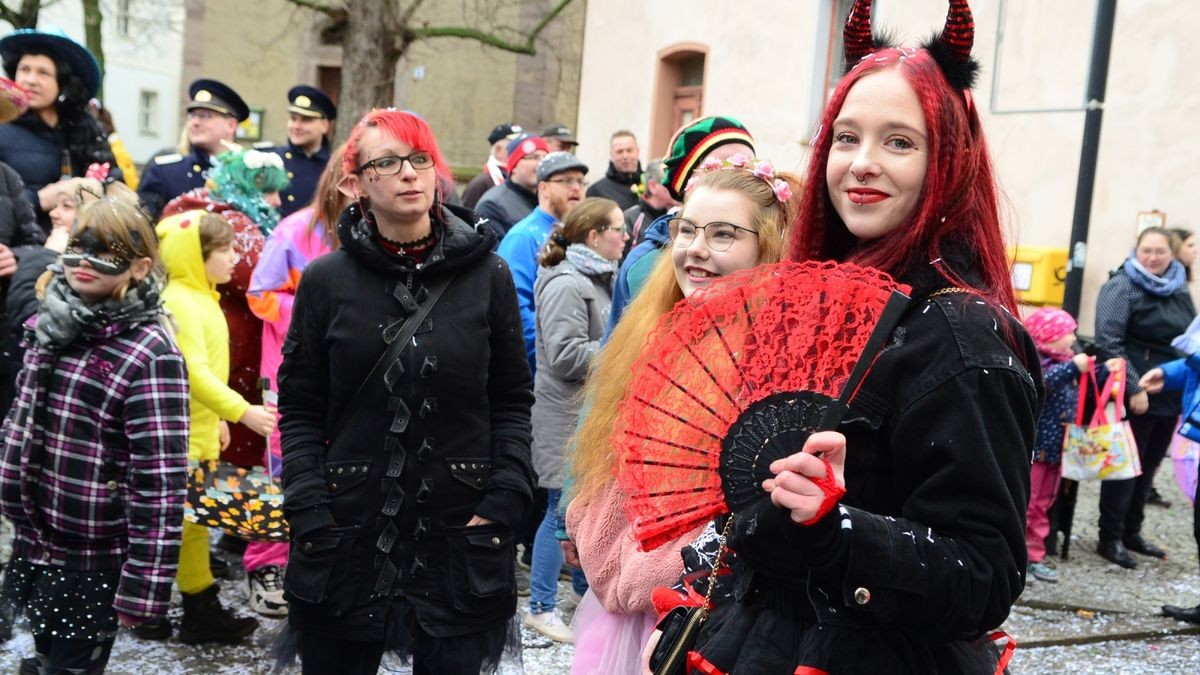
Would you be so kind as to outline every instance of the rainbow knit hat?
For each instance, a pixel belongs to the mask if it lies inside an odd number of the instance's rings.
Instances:
[[[668,144],[669,156],[664,159],[664,184],[674,199],[683,201],[685,187],[693,171],[702,161],[706,155],[718,146],[730,143],[742,143],[754,150],[754,142],[748,130],[737,119],[727,116],[710,116],[695,120],[676,131]]]

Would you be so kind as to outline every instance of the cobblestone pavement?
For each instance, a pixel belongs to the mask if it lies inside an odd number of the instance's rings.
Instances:
[[[1004,627],[1019,643],[1010,669],[1015,673],[1200,673],[1200,627],[1163,618],[1160,607],[1165,604],[1192,606],[1200,603],[1200,563],[1192,530],[1192,507],[1175,484],[1173,468],[1168,458],[1156,478],[1156,487],[1171,504],[1168,509],[1147,505],[1144,538],[1166,549],[1170,557],[1164,561],[1135,554],[1139,567],[1126,571],[1096,554],[1099,483],[1081,485],[1075,514],[1070,559],[1065,561],[1054,558],[1061,575],[1059,583],[1030,582]]]
[[[1191,531],[1191,506],[1176,487],[1169,460],[1161,469],[1156,482],[1161,493],[1173,502],[1169,509],[1148,506],[1144,536],[1171,553],[1166,562],[1140,556],[1138,569],[1127,572],[1095,554],[1098,484],[1082,486],[1077,505],[1070,561],[1056,561],[1063,579],[1057,584],[1034,582],[1029,585],[1003,628],[1019,642],[1009,672],[1016,674],[1065,673],[1192,674],[1200,672],[1200,629],[1161,617],[1161,604],[1200,604],[1200,563]],[[270,646],[282,622],[263,619],[263,626],[247,643],[235,647],[219,646],[190,647],[173,640],[162,643],[142,642],[125,633],[118,638],[108,672],[116,675],[187,674],[265,675],[271,671]],[[523,653],[521,663],[507,662],[502,667],[502,675],[562,675],[569,672],[572,649],[522,628]],[[0,646],[0,673],[14,673],[20,658],[33,652],[30,634],[20,630],[14,639]],[[244,583],[240,578],[223,584],[222,597],[227,606],[246,607]],[[560,603],[567,600],[570,583],[560,582]],[[398,666],[380,672],[408,672]],[[523,612],[529,598],[521,597],[519,605]],[[179,607],[174,608],[173,617],[178,620]]]

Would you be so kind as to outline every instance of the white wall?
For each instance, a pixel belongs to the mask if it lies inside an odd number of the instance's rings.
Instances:
[[[632,130],[641,141],[643,161],[664,154],[665,148],[649,148],[652,97],[658,52],[679,42],[700,42],[708,45],[703,114],[729,114],[741,120],[754,135],[761,154],[785,169],[799,167],[806,151],[799,141],[809,134],[807,121],[795,111],[806,110],[808,74],[813,66],[814,52],[808,47],[816,19],[816,1],[760,0],[750,3],[731,3],[714,0],[694,0],[684,3],[655,0],[608,0],[588,2],[577,134],[582,158],[591,167],[590,180],[601,178],[607,164],[610,133],[623,127]]]
[[[180,128],[179,94],[183,39],[181,32],[183,17],[183,3],[170,0],[161,3],[150,0],[130,0],[129,36],[117,35],[117,0],[105,0],[101,4],[106,62],[103,103],[112,111],[117,132],[135,161],[140,164],[161,148],[176,145]],[[39,28],[58,27],[83,45],[85,39],[81,4],[73,1],[52,3],[40,11]],[[139,132],[138,119],[140,90],[152,90],[158,93],[157,133],[149,134]]]
[[[649,133],[652,87],[658,51],[678,42],[698,42],[710,45],[704,114],[725,113],[741,118],[758,140],[759,154],[784,167],[801,166],[813,122],[809,114],[821,89],[812,79],[822,71],[825,24],[818,18],[832,0],[762,0],[752,3],[691,0],[683,11],[679,3],[662,0],[608,0],[588,3],[578,130],[585,162],[605,167],[608,134],[624,126],[644,137]],[[1200,24],[1200,3],[1169,0],[1122,0],[1118,5],[1100,147],[1082,306],[1081,332],[1090,333],[1096,295],[1109,270],[1119,264],[1132,247],[1136,212],[1156,208],[1166,212],[1168,225],[1189,225],[1200,230],[1200,173],[1197,169],[1197,121],[1200,117],[1200,86],[1187,54],[1194,27]],[[983,120],[1007,206],[1012,242],[1029,245],[1068,246],[1079,162],[1084,114],[1082,110],[1096,1],[974,0],[971,4],[976,23],[975,55],[983,67],[974,95]],[[920,41],[942,26],[947,6],[945,0],[876,0],[876,21],[910,43]],[[643,147],[643,160],[663,150]],[[1029,110],[1075,109],[1067,112],[1011,112]],[[997,62],[997,44],[1004,35]]]

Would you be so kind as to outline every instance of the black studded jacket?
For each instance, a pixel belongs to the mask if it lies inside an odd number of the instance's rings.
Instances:
[[[338,224],[342,248],[310,264],[299,286],[279,377],[285,508],[292,530],[292,550],[284,581],[292,626],[333,638],[377,642],[401,605],[410,604],[423,631],[438,638],[475,632],[513,616],[516,602],[512,529],[529,503],[535,479],[530,460],[532,387],[512,278],[504,261],[491,252],[495,236],[485,227],[472,227],[446,208],[434,213],[435,245],[423,264],[387,252],[378,244],[376,228],[353,205]],[[454,279],[388,372],[391,390],[381,380],[344,430],[337,429],[345,407],[432,281],[453,272]],[[495,525],[464,527],[473,514],[496,521]]]
[[[951,291],[940,277],[918,273],[910,281],[914,300],[876,360],[838,430],[846,436],[845,494],[839,506],[813,525],[801,526],[768,500],[739,513],[730,534],[732,573],[720,577],[715,595],[720,600],[692,647],[718,669],[731,675],[793,673],[800,665],[831,673],[994,673],[1001,656],[988,634],[1003,623],[1024,586],[1027,559],[1024,538],[1031,449],[1043,397],[1039,359],[1031,339],[1016,318],[969,293]],[[714,540],[711,535],[683,555],[693,579],[703,576],[705,592],[708,575],[694,566]]]

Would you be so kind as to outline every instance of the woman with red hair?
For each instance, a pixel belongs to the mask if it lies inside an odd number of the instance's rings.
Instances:
[[[304,673],[375,673],[387,649],[412,660],[414,674],[494,671],[509,634],[516,605],[513,529],[532,499],[530,414],[532,385],[512,278],[504,261],[491,252],[496,242],[490,229],[464,220],[470,213],[444,205],[438,179],[449,175],[431,128],[418,116],[395,110],[374,110],[356,125],[346,145],[340,189],[351,201],[337,225],[341,248],[312,261],[299,281],[278,375],[285,505],[293,539],[284,579],[289,627],[298,644]]]
[[[857,0],[846,29],[848,73],[836,87],[815,138],[791,249],[793,259],[850,261],[879,268],[911,287],[912,300],[835,431],[812,433],[800,452],[772,464],[773,479],[763,482],[772,499],[738,513],[729,535],[733,573],[719,577],[732,588],[731,600],[716,606],[689,654],[690,667],[704,673],[993,673],[1007,664],[988,635],[1004,621],[1024,586],[1026,563],[1024,532],[1032,442],[1041,398],[1039,357],[1016,317],[999,224],[997,190],[980,122],[968,90],[976,67],[970,59],[971,17],[965,1],[952,2],[946,28],[934,42],[921,48],[890,48],[871,39],[869,2]]]

